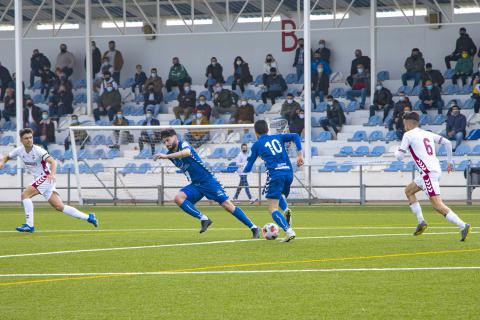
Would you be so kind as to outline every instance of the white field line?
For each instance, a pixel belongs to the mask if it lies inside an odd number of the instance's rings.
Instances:
[[[166,244],[142,246],[119,247],[86,249],[70,250],[45,252],[33,253],[27,253],[4,255],[0,255],[0,259],[23,257],[43,256],[54,255],[59,255],[75,253],[104,252],[148,249],[195,246],[201,246],[219,244],[241,243],[245,242],[262,241],[262,239],[242,239],[238,240],[226,240],[216,241],[196,242],[188,243]],[[409,232],[408,234],[403,233],[399,234],[374,234],[352,235],[330,236],[299,237],[295,240],[325,239],[357,238],[382,237],[393,237],[397,236],[399,237],[412,236]],[[427,233],[423,235],[436,235],[457,234],[457,232],[442,232],[438,233]]]
[[[447,271],[470,270],[480,270],[480,266],[448,266],[444,267],[411,267],[389,268],[362,268],[318,269],[286,269],[254,270],[241,270],[219,271],[185,271],[133,272],[92,273],[49,273],[27,274],[0,274],[0,278],[38,277],[74,277],[97,276],[147,276],[170,275],[205,275],[240,274],[282,273],[315,273],[356,272],[381,272],[404,271]]]

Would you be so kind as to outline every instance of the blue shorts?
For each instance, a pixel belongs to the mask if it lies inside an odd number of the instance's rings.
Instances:
[[[204,197],[210,200],[217,202],[218,204],[222,204],[229,199],[221,184],[217,180],[213,180],[201,184],[193,183],[179,190],[187,195],[187,200],[194,204],[199,201]]]
[[[293,175],[279,175],[273,177],[269,175],[264,191],[265,197],[268,199],[280,199],[282,195],[288,197],[290,190],[291,185],[293,181]]]

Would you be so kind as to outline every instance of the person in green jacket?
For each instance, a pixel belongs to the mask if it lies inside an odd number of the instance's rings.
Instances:
[[[182,90],[183,92],[184,83],[187,82],[191,83],[191,78],[188,73],[185,67],[181,64],[180,65],[179,58],[175,56],[172,60],[173,65],[170,69],[168,78],[166,82],[166,86],[167,92],[171,92],[172,88],[173,87],[177,86],[181,92]]]
[[[461,57],[457,62],[455,66],[455,73],[452,77],[452,82],[456,85],[458,80],[460,77],[462,81],[462,85],[465,86],[467,82],[468,77],[472,75],[473,69],[473,60],[467,50],[463,50],[461,56]]]

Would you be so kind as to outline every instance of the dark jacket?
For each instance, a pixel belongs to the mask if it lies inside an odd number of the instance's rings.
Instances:
[[[416,56],[411,55],[411,56],[406,59],[404,66],[407,72],[424,72],[425,62],[425,61],[421,52],[418,52],[420,53]]]
[[[224,83],[223,71],[223,67],[218,63],[214,66],[212,64],[208,65],[206,71],[205,75],[208,79],[209,75],[210,74],[211,74],[213,79],[217,82],[215,83]]]
[[[254,119],[255,111],[253,105],[252,105],[248,103],[247,104],[246,106],[239,106],[235,111],[233,115],[233,119],[234,118],[236,123],[240,122],[238,121],[254,123]]]
[[[0,66],[0,81],[2,85],[7,86],[8,86],[12,79],[11,75],[9,71],[6,67],[2,66]]]
[[[36,124],[39,124],[41,120],[42,114],[42,109],[35,105],[33,105],[32,108],[32,117]],[[23,120],[26,125],[24,126],[28,128],[29,112],[28,107],[24,107],[23,110]]]
[[[375,90],[374,97],[374,105],[376,106],[380,105],[383,106],[393,104],[392,98],[392,94],[391,93],[387,88],[384,87],[380,90]]]
[[[156,126],[160,125],[160,123],[158,119],[151,117],[153,118],[149,121],[151,122],[150,125],[152,126]],[[148,124],[147,120],[144,120],[142,124],[142,126],[147,126],[147,122]]]
[[[403,111],[405,107],[406,106],[410,106],[411,109],[412,107],[412,106],[408,98],[406,96],[404,101],[397,101],[394,106],[393,115],[394,122],[397,118],[399,121],[403,121]]]
[[[296,133],[300,135],[301,135],[304,129],[305,125],[305,119],[300,118],[298,114],[295,114],[292,119],[289,123],[289,129],[291,133]]]
[[[68,114],[74,113],[73,112],[73,96],[72,92],[68,91],[58,93],[52,96],[52,100],[51,101],[53,105],[58,107],[59,105],[63,104],[63,110]]]
[[[350,74],[352,75],[357,74],[357,66],[360,64],[364,66],[366,70],[367,69],[370,70],[371,62],[370,58],[367,56],[361,56],[361,57],[353,59],[351,65],[351,70]]]
[[[278,74],[274,77],[272,75],[268,75],[266,79],[265,84],[267,88],[267,91],[276,91],[283,92],[288,88],[283,76],[282,76]]]
[[[155,91],[151,92],[147,90],[148,91],[144,91],[144,107],[146,107],[149,105],[155,105],[160,104],[163,99],[163,94]],[[153,100],[150,99],[150,95],[153,94]]]
[[[200,111],[202,112],[204,116],[206,116],[209,120],[211,115],[212,110],[211,106],[209,104],[205,103],[204,105],[199,104],[194,108],[193,112],[194,114]]]
[[[327,118],[333,120],[340,126],[341,126],[346,123],[346,118],[343,110],[339,102],[335,100],[334,99],[333,105],[327,107]]]
[[[49,69],[51,68],[51,64],[49,60],[46,56],[41,53],[40,53],[36,56],[32,56],[30,60],[31,69],[35,71],[40,70],[42,70],[43,72],[44,67],[48,67]]]
[[[35,131],[34,134],[35,137],[39,137],[43,135],[47,136],[46,137],[46,140],[51,143],[55,142],[55,128],[53,120],[49,120],[48,123],[41,121],[38,125],[38,130]]]
[[[110,92],[109,93],[106,89],[100,96],[98,105],[101,107],[105,108],[109,106],[114,108],[114,110],[119,110],[121,107],[121,96],[118,90],[114,90]]]
[[[440,87],[444,84],[445,80],[442,74],[439,70],[433,69],[430,71],[425,71],[422,76],[422,83],[424,84],[426,80],[431,80],[433,84],[438,86]]]
[[[282,105],[281,112],[282,113],[280,113],[282,117],[286,119],[289,123],[293,119],[296,114],[297,110],[301,109],[301,105],[296,101],[295,100],[290,104],[289,104],[286,99]]]
[[[434,100],[432,101],[437,102],[441,101],[441,93],[439,88],[434,86],[433,86],[432,90],[427,90],[424,86],[422,89],[419,95],[419,98],[422,102],[428,100]]]
[[[53,84],[54,81],[57,80],[57,75],[56,77],[55,73],[50,70],[46,71],[48,72],[43,71],[40,77],[41,79],[42,84]]]
[[[12,96],[5,95],[4,100],[4,109],[7,114],[16,114],[16,99],[15,94]]]
[[[456,41],[455,51],[451,54],[454,54],[452,55],[461,54],[463,50],[467,50],[472,58],[476,53],[476,47],[472,39],[468,34],[463,34],[465,35],[461,35]]]
[[[321,91],[326,95],[328,94],[329,88],[329,76],[324,72],[319,76],[318,72],[312,72],[312,91]]]
[[[330,62],[330,59],[331,53],[330,49],[326,48],[319,48],[314,52],[319,53],[320,53],[321,57],[321,59],[326,60],[324,61]]]
[[[461,114],[454,116],[450,114],[447,118],[446,123],[446,132],[455,131],[455,133],[462,132],[465,136],[466,134],[466,127],[467,123],[465,115]]]
[[[102,61],[102,56],[100,51],[96,46],[95,48],[92,52],[92,67],[93,73],[94,75],[100,72]]]
[[[236,104],[238,100],[238,96],[234,93],[231,91],[227,89],[221,89],[223,90],[219,93],[215,93],[214,98],[214,106],[219,107],[226,108],[230,108],[231,106]]]
[[[196,91],[192,90],[190,90],[187,94],[185,91],[181,91],[179,94],[177,99],[179,103],[179,107],[186,108],[195,108],[196,102]]]
[[[235,65],[234,68],[234,79],[238,80],[239,79],[243,81],[245,83],[249,83],[253,82],[253,78],[250,72],[248,63],[243,62],[240,66]],[[238,73],[238,68],[240,69]]]
[[[297,47],[296,52],[295,50],[295,55],[293,67],[296,67],[299,63],[300,57],[300,53],[302,49],[305,49],[303,48]],[[303,55],[303,64],[305,64],[304,57],[304,52]],[[311,50],[311,56],[313,56],[313,50]]]
[[[135,74],[134,78],[135,84],[140,85],[146,84],[145,83],[147,79],[145,72],[142,71],[140,74],[136,73]]]

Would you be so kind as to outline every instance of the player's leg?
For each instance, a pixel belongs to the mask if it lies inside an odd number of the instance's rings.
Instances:
[[[461,241],[465,241],[466,237],[467,237],[471,230],[470,224],[466,224],[460,217],[447,206],[444,203],[440,196],[441,195],[438,195],[430,197],[430,201],[434,209],[445,217],[446,220],[458,226],[461,231]]]
[[[214,222],[210,219],[195,207],[195,203],[199,201],[203,196],[200,192],[196,187],[192,185],[188,185],[180,190],[180,192],[175,196],[174,200],[177,205],[185,212],[193,217],[201,221],[201,226],[200,233],[205,232],[212,223]]]
[[[64,204],[57,192],[52,192],[48,199],[49,204],[55,209],[60,212],[64,213],[75,218],[86,221],[90,223],[96,227],[98,227],[98,222],[96,218],[95,214],[92,213],[88,214],[84,213],[73,207]]]
[[[416,197],[416,193],[417,193],[423,189],[418,185],[422,182],[421,178],[415,180],[415,181],[410,183],[405,189],[405,193],[407,198],[409,202],[409,206],[413,214],[416,216],[418,223],[417,227],[413,235],[417,236],[423,233],[428,227],[427,223],[424,218],[421,206]]]
[[[234,205],[234,203],[230,200],[228,198],[222,202],[218,201],[225,210],[230,213],[252,231],[253,238],[259,238],[260,236],[260,230],[250,219],[244,212],[240,207]]]
[[[265,190],[266,197],[268,200],[269,206],[269,210],[275,223],[281,227],[286,233],[286,236],[283,241],[288,242],[294,239],[296,235],[284,216],[278,211],[280,199],[285,190],[289,189],[289,185],[287,189],[285,185],[289,183],[288,177],[284,176],[278,176],[280,177],[270,178]]]
[[[31,198],[39,194],[38,190],[30,185],[22,192],[21,196],[22,204],[24,208],[26,221],[23,225],[16,228],[17,231],[22,232],[28,232],[33,233],[35,229],[34,226],[34,207]]]

